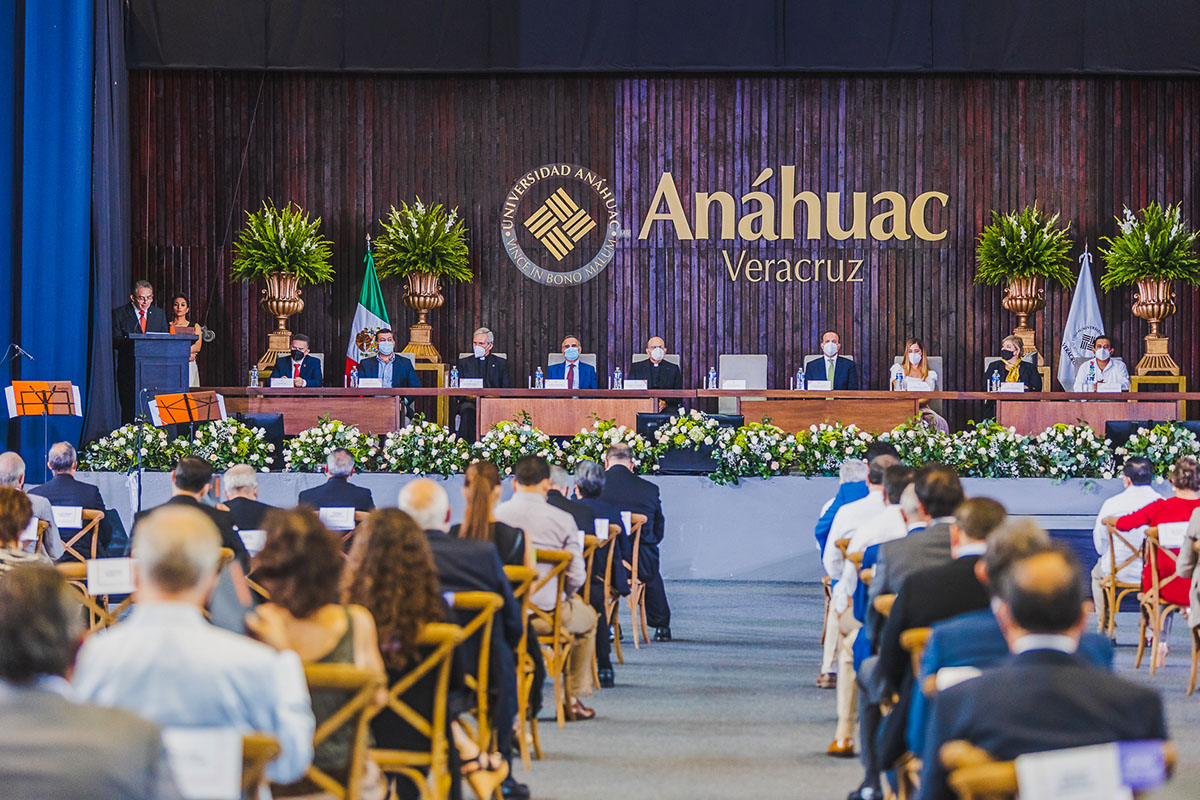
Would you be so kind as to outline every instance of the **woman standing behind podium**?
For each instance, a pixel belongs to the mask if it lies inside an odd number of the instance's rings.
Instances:
[[[1042,380],[1035,364],[1022,359],[1023,343],[1016,335],[1010,335],[1003,339],[999,358],[988,361],[985,371],[983,384],[986,391],[990,380],[997,378],[1002,382],[1022,382],[1025,386],[1026,391],[1042,392]]]
[[[171,332],[179,332],[183,328],[193,328],[192,323],[187,319],[190,311],[190,305],[186,296],[182,294],[176,294],[172,297],[171,306],[173,314],[169,324]],[[196,340],[191,344],[189,371],[189,387],[199,387],[198,370],[196,358],[202,346],[202,339],[199,326],[195,327]]]

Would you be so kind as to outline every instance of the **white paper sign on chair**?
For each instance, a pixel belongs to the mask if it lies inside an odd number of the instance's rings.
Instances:
[[[233,728],[201,728],[167,727],[162,730],[163,741],[175,781],[183,797],[189,800],[238,800],[241,796],[242,750],[242,734]]]
[[[626,536],[632,535],[632,512],[628,511],[621,511],[621,517]]]
[[[71,529],[79,529],[83,527],[82,518],[82,506],[52,506],[55,524],[60,528]]]
[[[355,526],[355,509],[351,507],[324,507],[319,509],[318,516],[329,530],[342,531],[354,530]]]
[[[88,559],[87,564],[87,590],[89,595],[95,596],[133,593],[135,589],[134,578],[134,560],[130,558],[103,558],[101,559]]]
[[[1116,743],[1043,752],[1020,756],[1015,761],[1021,800],[1127,800],[1132,798],[1132,792],[1122,785],[1119,770]]]
[[[607,541],[609,534],[609,521],[605,518],[598,518],[594,520],[594,531],[596,538],[602,542]]]
[[[245,530],[239,530],[238,533],[248,553],[252,556],[256,555],[265,547],[266,535],[266,531],[261,529],[249,529]]]

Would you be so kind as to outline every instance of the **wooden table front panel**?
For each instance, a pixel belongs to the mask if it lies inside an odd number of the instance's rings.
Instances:
[[[523,412],[530,414],[534,426],[550,436],[569,436],[591,427],[594,421],[593,414],[602,420],[612,419],[619,425],[636,428],[636,414],[656,411],[659,403],[653,398],[595,398],[495,397],[480,397],[478,404],[478,430],[481,436],[498,422],[515,419]]]
[[[315,397],[244,396],[226,396],[225,402],[227,413],[283,414],[285,435],[294,435],[318,424],[321,417],[327,414],[331,420],[338,420],[358,427],[365,432],[380,434],[399,429],[401,422],[400,410],[401,400],[396,396],[339,397],[335,396]]]
[[[765,416],[775,425],[789,432],[797,432],[815,424],[840,422],[845,425],[853,424],[866,431],[873,433],[888,431],[916,416],[918,403],[916,398],[897,397],[876,399],[835,399],[815,398],[750,401],[743,400],[739,407],[747,423],[758,422]]]
[[[1016,432],[1024,435],[1040,433],[1050,426],[1061,423],[1075,424],[1082,419],[1102,436],[1107,421],[1138,420],[1175,420],[1178,416],[1178,404],[1173,401],[1145,401],[1133,402],[1111,401],[1043,401],[1034,402],[1004,401],[998,403],[997,420],[1002,426],[1015,428]]]

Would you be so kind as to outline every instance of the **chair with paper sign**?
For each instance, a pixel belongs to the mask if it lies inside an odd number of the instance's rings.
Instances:
[[[1160,646],[1167,618],[1173,613],[1180,612],[1189,605],[1189,582],[1175,575],[1175,564],[1188,522],[1163,523],[1147,528],[1143,545],[1143,560],[1146,565],[1143,575],[1143,591],[1139,596],[1141,616],[1135,669],[1140,668],[1147,643],[1148,632],[1152,649],[1151,674],[1155,674],[1165,657],[1165,652]]]
[[[99,542],[99,526],[105,518],[105,512],[77,507],[66,507],[54,506],[56,516],[63,515],[63,520],[78,513],[78,521],[82,527],[75,528],[71,525],[59,525],[60,530],[76,529],[76,533],[68,540],[64,542],[64,558],[69,557],[83,562],[90,558],[98,558]],[[90,555],[85,556],[75,549],[76,545],[82,540],[90,536]]]
[[[635,649],[640,649],[638,638],[639,628],[643,640],[648,644],[650,640],[648,633],[645,603],[645,584],[639,573],[639,558],[642,529],[649,519],[645,514],[631,514],[632,560],[623,562],[629,574],[630,593],[626,599],[631,613],[631,628]]]

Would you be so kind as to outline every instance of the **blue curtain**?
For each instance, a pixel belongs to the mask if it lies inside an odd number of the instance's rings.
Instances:
[[[0,125],[0,296],[7,298],[0,301],[0,348],[7,349],[14,338],[15,303],[7,299],[15,297],[17,286],[15,282],[14,257],[15,230],[14,203],[16,154],[15,149],[17,141],[15,122],[21,119],[17,81],[18,45],[21,39],[16,33],[18,13],[16,0],[0,0],[0,115],[13,122]],[[10,429],[15,430],[15,425],[7,422],[0,426],[0,448],[8,449]],[[0,387],[9,386],[12,377],[10,363],[0,364]]]

